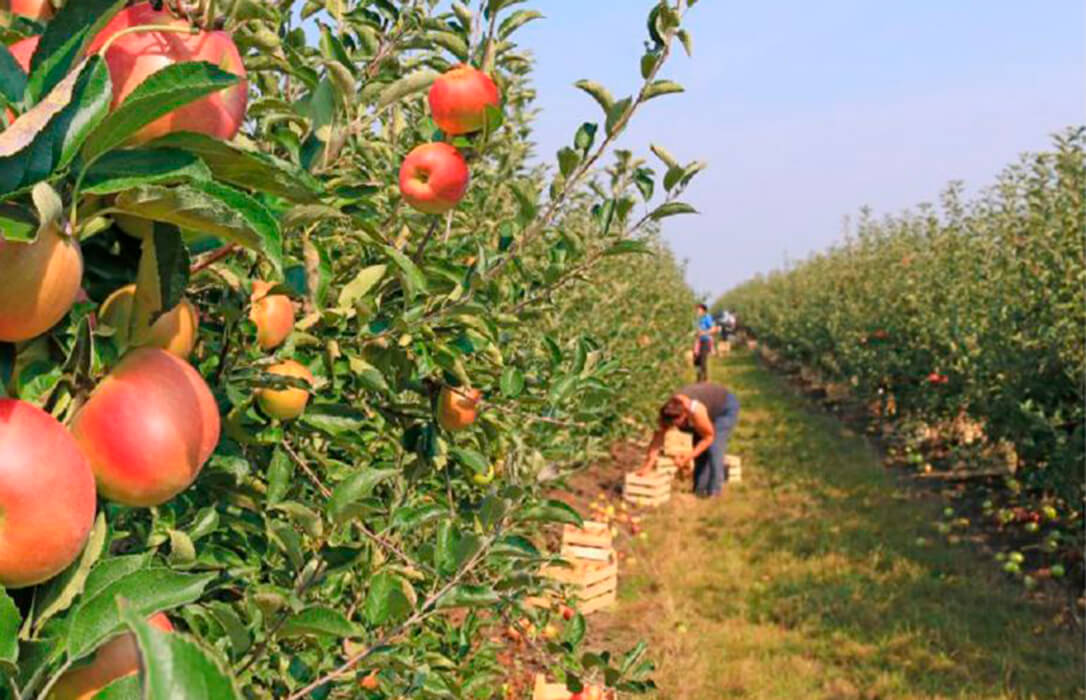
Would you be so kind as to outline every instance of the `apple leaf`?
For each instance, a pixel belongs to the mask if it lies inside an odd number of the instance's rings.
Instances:
[[[196,156],[206,165],[217,180],[242,188],[264,192],[295,202],[303,204],[319,202],[320,185],[309,173],[286,161],[258,151],[247,149],[234,142],[227,142],[194,132],[176,132],[157,139],[150,144],[151,148],[165,150],[180,149]]]
[[[614,98],[608,90],[600,84],[586,79],[582,79],[573,84],[588,94],[599,104],[605,115],[610,113],[615,103]]]
[[[282,275],[282,241],[277,221],[260,202],[239,190],[208,180],[169,188],[156,185],[142,185],[120,193],[113,204],[116,209],[147,219],[171,223],[183,229],[189,229],[224,238],[264,254],[273,265],[278,275]]]
[[[219,660],[193,640],[178,632],[163,631],[148,623],[142,610],[122,599],[117,604],[120,618],[135,636],[141,659],[140,670],[143,697],[147,700],[175,700],[180,697],[190,700],[231,700],[239,697],[234,681]]]
[[[439,75],[432,71],[425,70],[411,73],[385,87],[379,94],[376,105],[378,111],[410,95],[429,88]]]
[[[308,635],[324,635],[343,638],[359,636],[361,632],[359,628],[340,612],[330,608],[318,606],[311,606],[297,613],[288,618],[280,629],[278,635],[282,637],[292,637]]]
[[[170,185],[212,178],[212,172],[204,162],[194,154],[178,149],[165,148],[157,149],[138,148],[112,151],[99,158],[85,172],[81,191],[88,194],[112,194],[144,184]]]
[[[646,101],[662,95],[680,93],[685,89],[679,84],[673,81],[667,80],[656,80],[645,88],[643,95]]]
[[[21,615],[13,600],[4,590],[0,589],[0,668],[9,672],[13,671],[18,658],[19,646],[18,635],[21,622]]]
[[[83,151],[84,160],[89,164],[106,152],[121,145],[143,127],[178,108],[205,96],[236,84],[239,77],[206,62],[184,62],[172,64],[155,72],[136,87],[125,99],[94,131],[88,139]]]
[[[27,86],[27,96],[31,104],[37,103],[40,97],[50,92],[72,72],[76,71],[74,67],[82,55],[85,47],[125,4],[125,0],[81,0],[77,2],[66,2],[48,23],[30,62],[30,76]]]
[[[73,159],[87,136],[105,116],[109,107],[111,92],[109,77],[104,61],[93,56],[88,62],[82,64],[57,85],[43,100],[21,115],[5,130],[0,133],[0,195],[24,189],[48,177]]]
[[[9,103],[19,103],[23,98],[27,80],[27,75],[16,61],[7,46],[0,42],[0,96]]]
[[[122,624],[117,608],[116,599],[122,597],[130,601],[135,611],[144,616],[191,602],[199,598],[206,586],[216,577],[215,573],[196,575],[178,573],[162,567],[153,567],[127,573],[92,593],[86,589],[81,603],[71,616],[67,644],[69,658],[74,661],[84,657],[121,628]]]

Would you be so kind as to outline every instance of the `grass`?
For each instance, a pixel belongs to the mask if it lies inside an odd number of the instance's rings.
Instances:
[[[740,421],[728,452],[743,457],[743,484],[731,486],[722,501],[696,501],[682,493],[648,521],[649,541],[639,543],[621,584],[619,610],[595,623],[612,649],[646,638],[658,663],[659,698],[1055,698],[1083,697],[1083,649],[1080,634],[1057,627],[1058,611],[1050,604],[1025,598],[1021,585],[1004,578],[993,564],[965,546],[950,546],[933,531],[942,504],[900,482],[896,474],[883,468],[872,446],[833,418],[816,410],[781,380],[755,364],[749,353],[738,353],[714,365],[712,377],[734,389],[742,404]]]

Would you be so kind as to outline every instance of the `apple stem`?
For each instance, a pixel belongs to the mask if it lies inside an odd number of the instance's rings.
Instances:
[[[196,261],[190,267],[190,274],[198,272],[208,267],[238,250],[238,244],[234,243],[230,243],[208,253],[207,255]]]
[[[117,39],[130,34],[156,32],[182,33],[194,35],[200,33],[200,28],[193,26],[182,27],[171,25],[150,25],[139,25],[121,30],[111,36],[97,51],[97,55],[104,57],[106,53]]]

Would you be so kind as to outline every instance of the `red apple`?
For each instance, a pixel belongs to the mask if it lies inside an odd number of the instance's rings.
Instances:
[[[13,14],[23,16],[38,21],[44,21],[50,19],[54,13],[54,9],[50,0],[10,0],[9,3],[0,2],[0,6],[9,5],[7,8]]]
[[[242,79],[235,85],[184,105],[144,127],[129,141],[133,144],[143,143],[172,132],[183,131],[197,132],[225,140],[233,138],[239,130],[245,115],[247,100],[246,72],[239,53],[229,33],[222,31],[201,31],[190,33],[146,31],[122,36],[110,44],[105,56],[113,87],[112,107],[116,108],[138,86],[149,76],[174,63],[190,61],[206,61]],[[156,12],[147,1],[125,9],[118,13],[93,40],[87,50],[88,55],[97,52],[119,31],[137,26],[156,25],[185,28],[188,23],[164,10]]]
[[[49,579],[67,567],[79,554],[92,527],[96,505],[94,479],[87,461],[66,429],[54,418],[32,404],[20,400],[0,398],[0,585],[9,588],[29,586]]]
[[[191,485],[219,441],[220,419],[214,396],[198,372],[183,360],[161,349],[144,347],[131,350],[94,391],[75,417],[71,430],[90,463],[102,497],[130,506],[150,506],[163,503]]]
[[[63,674],[48,697],[48,700],[90,700],[103,688],[118,679],[137,673],[140,667],[140,656],[137,641],[132,633],[128,632],[109,641],[100,647],[88,660]],[[174,628],[164,613],[156,613],[147,620],[151,625],[165,632],[172,632]]]
[[[145,333],[146,336],[140,344],[164,349],[182,359],[186,359],[191,354],[196,342],[198,326],[198,317],[195,309],[191,303],[183,299],[179,304],[169,311],[159,316]],[[117,290],[106,299],[99,312],[99,320],[115,329],[121,343],[126,346],[130,341],[129,334],[136,335],[139,330],[130,328],[132,313],[136,295],[136,284],[130,284]]]
[[[457,149],[447,143],[436,142],[421,145],[412,150],[404,160],[399,173],[399,187],[404,200],[412,207],[424,213],[439,214],[454,208],[465,195],[470,175],[467,164]]]
[[[372,690],[379,688],[380,683],[377,670],[373,670],[362,678],[360,679],[359,684],[363,689]]]
[[[439,423],[445,430],[452,431],[461,430],[471,425],[476,420],[478,405],[482,396],[478,389],[444,387],[439,395],[437,411],[437,418]]]
[[[273,283],[257,280],[252,284],[250,319],[257,327],[257,341],[263,350],[270,350],[282,344],[292,331],[294,324],[294,308],[288,296],[280,294],[267,295],[267,291],[273,287]]]
[[[448,71],[436,79],[429,92],[428,99],[434,121],[441,130],[450,135],[458,135],[480,130],[485,126],[486,106],[500,107],[500,97],[498,89],[493,81],[487,74],[468,65],[462,65]]]
[[[291,420],[299,416],[303,413],[308,401],[309,394],[305,389],[290,387],[280,390],[262,388],[257,391],[257,399],[261,408],[268,416],[282,420]],[[303,379],[310,384],[314,382],[314,377],[308,368],[293,360],[287,360],[267,368],[268,373]]]
[[[0,237],[0,341],[16,342],[30,339],[47,331],[68,312],[81,288],[83,261],[78,242],[62,234],[56,226],[47,226],[40,231],[35,241],[28,243],[6,241]]]
[[[40,36],[36,35],[21,40],[11,44],[8,48],[13,57],[24,72],[29,72],[30,68],[30,60],[40,41]]]

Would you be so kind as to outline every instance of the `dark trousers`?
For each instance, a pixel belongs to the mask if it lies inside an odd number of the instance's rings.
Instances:
[[[712,344],[710,339],[702,338],[698,344],[698,350],[695,356],[695,364],[697,377],[696,381],[701,382],[708,380],[708,367]]]
[[[740,405],[735,394],[729,394],[725,411],[714,419],[715,437],[709,449],[696,458],[693,477],[695,494],[702,496],[718,495],[727,479],[724,462],[730,437],[738,421]]]

